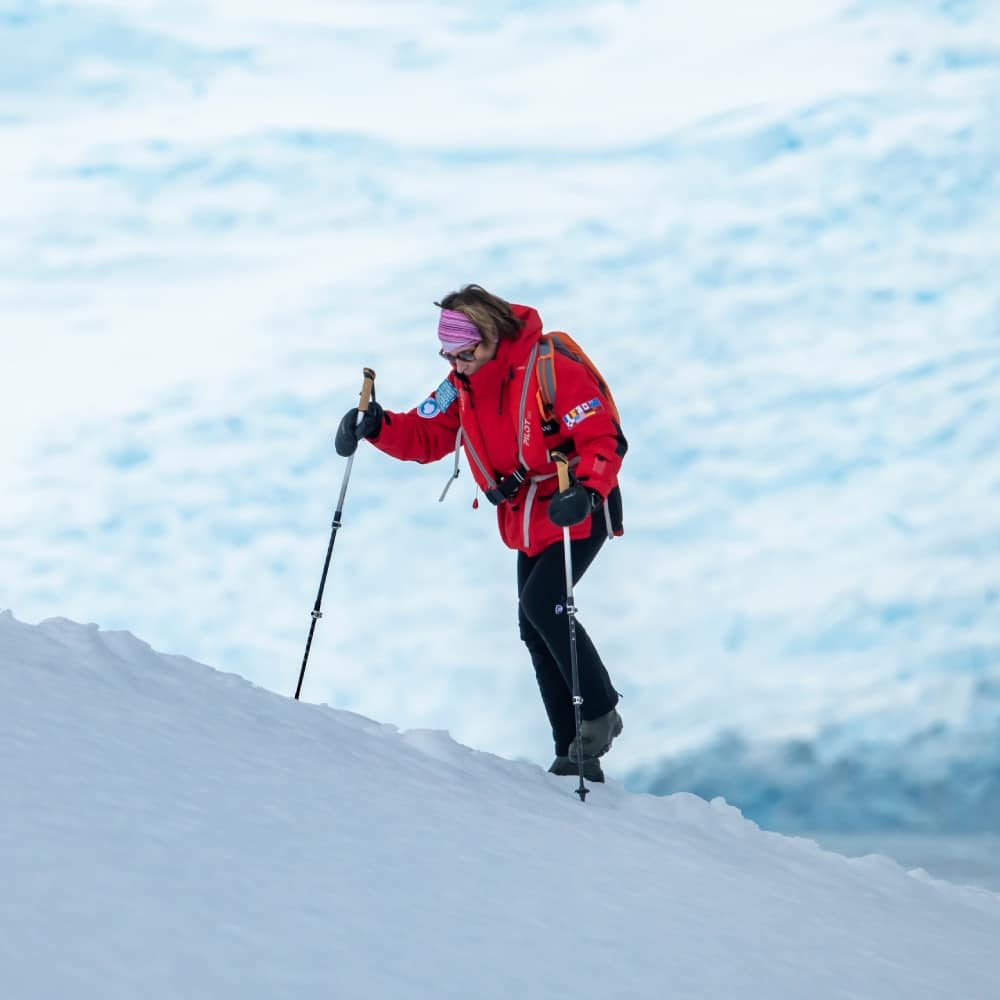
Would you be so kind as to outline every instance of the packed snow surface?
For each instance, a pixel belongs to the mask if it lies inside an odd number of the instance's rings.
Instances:
[[[851,861],[806,841],[763,832],[726,803],[677,794],[663,798],[626,792],[616,783],[594,787],[585,804],[574,794],[575,781],[456,744],[445,732],[397,728],[325,706],[295,702],[185,658],[156,652],[132,635],[56,618],[31,626],[0,614],[0,882],[0,977],[6,997],[33,998],[272,1000],[279,997],[393,998],[580,998],[878,998],[995,1000],[1000,979],[1000,895],[932,880],[878,856]]]

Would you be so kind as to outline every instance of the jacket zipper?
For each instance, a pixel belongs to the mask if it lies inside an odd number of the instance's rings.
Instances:
[[[504,393],[508,382],[512,381],[515,375],[514,367],[510,365],[508,373],[501,382],[497,412],[498,416],[502,416],[503,411]]]

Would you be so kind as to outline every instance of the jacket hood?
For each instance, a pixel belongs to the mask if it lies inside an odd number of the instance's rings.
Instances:
[[[542,321],[538,312],[533,307],[515,304],[511,304],[512,311],[516,318],[522,320],[523,325],[517,340],[524,340],[533,344],[542,334]]]
[[[533,307],[511,304],[512,311],[516,317],[522,321],[522,326],[515,339],[502,339],[499,343],[495,357],[476,372],[467,378],[457,373],[452,374],[454,378],[480,390],[490,385],[498,385],[507,378],[513,369],[526,362],[533,348],[542,336],[542,322],[538,313]]]
[[[512,311],[516,318],[522,321],[522,327],[514,341],[501,341],[497,356],[509,364],[516,364],[526,359],[534,346],[540,338],[543,330],[541,317],[534,307],[511,304]]]

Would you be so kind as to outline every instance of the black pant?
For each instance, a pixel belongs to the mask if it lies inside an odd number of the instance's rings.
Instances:
[[[542,698],[552,729],[556,755],[565,757],[575,734],[575,716],[572,700],[572,675],[568,620],[565,612],[566,596],[566,580],[563,542],[552,545],[534,557],[518,553],[517,565],[520,634],[529,651]],[[605,667],[591,640],[577,617],[575,628],[583,719],[595,719],[609,712],[619,700]],[[590,537],[570,542],[574,587],[590,565],[607,538],[603,511],[595,512]]]

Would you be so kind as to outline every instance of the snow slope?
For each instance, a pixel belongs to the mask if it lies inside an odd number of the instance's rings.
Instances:
[[[878,856],[850,861],[806,841],[763,832],[721,800],[629,794],[613,782],[579,803],[571,781],[461,746],[442,732],[396,729],[347,712],[291,701],[180,656],[161,655],[131,635],[55,618],[32,627],[0,614],[0,881],[0,978],[6,996],[21,998],[240,998],[547,998],[880,998],[992,1000],[1000,977],[1000,896],[931,880]]]

